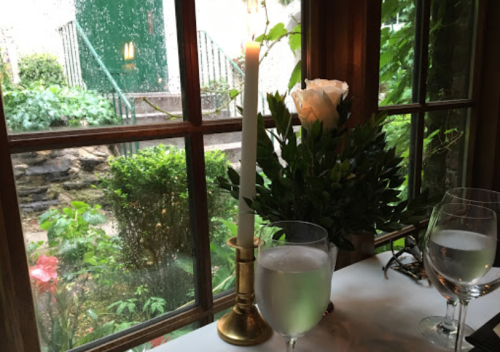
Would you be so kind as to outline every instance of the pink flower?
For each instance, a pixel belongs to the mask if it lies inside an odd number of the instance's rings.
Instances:
[[[169,338],[169,336],[163,337],[165,336],[161,336],[159,337],[154,339],[148,342],[151,344],[151,347],[157,347],[167,342]]]
[[[40,293],[50,291],[54,294],[54,285],[58,284],[57,277],[57,270],[58,259],[55,257],[49,257],[42,255],[38,260],[36,265],[30,269],[30,276],[35,282],[38,287]]]

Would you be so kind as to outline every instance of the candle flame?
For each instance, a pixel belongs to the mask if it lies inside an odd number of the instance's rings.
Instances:
[[[135,47],[133,42],[131,41],[129,44],[129,49],[130,59],[134,59],[135,55]]]
[[[124,59],[127,60],[133,60],[135,55],[135,51],[134,44],[132,41],[130,43],[126,43],[125,45],[124,52]]]

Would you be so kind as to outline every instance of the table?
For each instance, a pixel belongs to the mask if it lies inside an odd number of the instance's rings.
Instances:
[[[389,270],[387,280],[384,276],[382,269],[391,256],[391,252],[385,252],[334,273],[332,280],[332,300],[335,305],[335,312],[324,319],[312,330],[297,341],[295,352],[365,352],[378,352],[443,351],[424,339],[418,330],[417,325],[420,320],[430,315],[445,315],[445,300],[435,289],[424,284],[419,284],[407,277],[393,270]],[[238,347],[226,343],[217,336],[216,322],[202,328],[154,349],[154,352],[285,352],[283,338],[275,333],[271,339],[262,345],[247,347]],[[500,289],[471,303],[468,310],[467,323],[476,330],[500,311]]]

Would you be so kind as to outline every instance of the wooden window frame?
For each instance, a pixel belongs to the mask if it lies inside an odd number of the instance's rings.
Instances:
[[[12,154],[42,150],[181,137],[186,138],[187,164],[191,204],[198,204],[191,209],[192,219],[191,226],[194,237],[196,304],[183,311],[165,315],[143,323],[117,334],[73,350],[117,352],[130,348],[192,323],[207,324],[213,321],[214,314],[232,306],[234,302],[234,294],[218,297],[212,297],[208,227],[208,218],[203,141],[203,135],[242,131],[241,117],[207,122],[202,119],[201,110],[196,28],[195,0],[175,0],[181,71],[185,73],[181,80],[185,121],[176,123],[60,131],[45,133],[27,133],[8,136],[3,110],[0,102],[0,350],[19,352],[40,351],[29,273],[11,158]],[[414,133],[417,141],[412,147],[414,159],[421,162],[422,154],[423,118],[427,112],[461,108],[470,108],[467,168],[467,184],[471,183],[472,157],[474,150],[474,133],[478,117],[484,26],[478,24],[475,41],[472,90],[471,98],[451,101],[426,102],[421,90],[418,103],[385,107],[378,107],[381,0],[302,0],[302,52],[303,78],[318,78],[341,79],[350,82],[351,91],[356,98],[352,120],[356,122],[364,121],[375,111],[387,110],[390,115],[416,113]],[[416,233],[426,226],[424,222],[417,226],[409,227],[401,231],[378,238],[375,245],[387,243],[392,239]],[[428,58],[426,49],[420,57],[419,86],[425,92],[424,72]],[[420,46],[427,48],[428,41],[429,17],[424,16]],[[487,0],[479,0],[477,22],[481,24],[485,17]],[[420,0],[428,14],[431,0]],[[265,123],[268,128],[275,127],[272,119],[266,116]],[[414,193],[418,190],[420,182],[416,177],[412,187]],[[337,35],[342,30],[348,31],[345,36]],[[300,125],[298,118],[294,117],[294,125]],[[335,22],[330,16],[335,12]],[[419,169],[415,165],[413,174]]]
[[[487,89],[482,85],[483,69],[483,56],[487,11],[491,6],[491,0],[476,0],[476,26],[474,34],[471,67],[472,80],[470,98],[447,101],[426,102],[426,94],[431,0],[417,0],[422,16],[418,28],[419,32],[416,45],[419,49],[417,78],[418,86],[416,94],[418,98],[416,103],[387,106],[378,106],[380,45],[382,1],[362,0],[317,0],[311,7],[310,21],[316,25],[310,27],[312,42],[309,52],[308,78],[320,77],[330,79],[339,79],[349,82],[351,94],[356,98],[351,119],[352,124],[367,121],[373,112],[387,111],[389,115],[412,114],[411,165],[411,184],[409,192],[411,197],[420,193],[425,113],[455,109],[469,109],[470,113],[467,118],[466,143],[464,166],[465,186],[488,187],[489,185],[478,183],[472,173],[474,160],[478,157],[490,161],[493,157],[490,146],[487,159],[475,151],[476,144],[486,149],[489,141],[476,141],[476,128],[485,98],[480,93]],[[416,235],[426,226],[427,222],[423,222],[417,226],[410,226],[402,230],[376,238],[373,245],[378,246],[389,243],[391,239],[398,239],[411,234]],[[335,21],[330,17],[335,13]],[[495,165],[500,165],[498,160]]]
[[[474,26],[475,30],[471,55],[471,79],[469,98],[444,101],[434,101],[430,102],[426,101],[429,56],[429,41],[432,0],[416,0],[416,6],[417,18],[420,17],[415,26],[415,52],[414,77],[413,96],[417,98],[417,103],[386,106],[378,106],[378,112],[387,111],[389,115],[411,114],[410,148],[409,159],[409,175],[408,190],[410,199],[420,194],[422,181],[423,147],[425,128],[425,115],[430,112],[443,111],[457,109],[469,109],[469,112],[465,118],[467,127],[465,136],[466,140],[463,174],[465,180],[464,185],[470,186],[473,157],[474,135],[471,131],[477,123],[481,72],[482,55],[483,51],[484,24],[487,1],[475,0],[476,13]],[[375,237],[375,247],[388,244],[392,241],[411,235],[417,238],[422,230],[428,226],[428,219],[414,226],[409,226],[399,231]]]

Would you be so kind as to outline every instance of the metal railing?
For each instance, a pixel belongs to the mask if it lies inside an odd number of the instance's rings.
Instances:
[[[88,50],[94,59],[92,73],[108,83],[105,85],[101,85],[101,89],[97,89],[97,92],[112,102],[116,113],[120,118],[121,123],[125,125],[136,125],[136,119],[135,106],[124,94],[99,56],[83,29],[76,20],[72,20],[58,29],[62,39],[65,59],[65,67],[68,86],[77,86],[87,90],[87,86],[84,81],[82,75],[82,68],[80,60],[80,50]],[[123,144],[123,150],[124,154],[135,153],[139,148],[139,142]],[[78,38],[84,43],[84,47],[79,49]]]
[[[214,99],[215,108],[224,112],[230,117],[240,116],[236,106],[243,106],[243,88],[245,75],[243,71],[224,51],[211,37],[205,30],[198,30],[198,51],[200,78],[200,83],[203,95],[211,97]],[[265,95],[259,92],[261,98],[259,104],[259,111],[266,115],[267,108]],[[230,89],[236,89],[240,92],[239,96],[228,104],[230,97]]]

